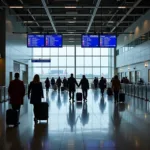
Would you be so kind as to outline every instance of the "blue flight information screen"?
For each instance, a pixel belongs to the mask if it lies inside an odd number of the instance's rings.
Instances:
[[[62,40],[63,42],[62,37],[62,35],[45,35],[45,47],[62,47],[63,46],[62,42],[63,44]]]
[[[116,35],[100,35],[100,47],[114,48],[117,46],[117,40]]]
[[[97,35],[82,35],[82,47],[88,48],[88,47],[92,48],[93,47],[99,47],[99,36]]]
[[[44,35],[40,35],[28,34],[27,43],[27,47],[44,47]]]

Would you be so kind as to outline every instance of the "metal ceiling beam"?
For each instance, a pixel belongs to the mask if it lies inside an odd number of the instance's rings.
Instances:
[[[71,20],[66,21],[68,20],[55,20],[55,23],[64,23],[73,24],[82,23],[86,23],[89,21],[83,21],[75,20],[77,21]],[[29,20],[25,20],[23,21],[19,21],[17,22],[22,22],[26,24],[29,24],[36,23],[36,21]],[[37,20],[38,23],[49,23],[49,20]],[[109,23],[109,21],[93,21],[96,23]],[[133,20],[131,21],[124,21],[121,23],[132,23],[135,21]],[[113,23],[111,24],[116,23],[118,22],[116,21],[114,21],[112,20]],[[73,22],[74,23],[69,23],[69,22]]]
[[[92,15],[90,14],[51,14],[51,17],[71,17],[75,16],[79,17],[77,16],[81,17],[84,16],[82,17],[87,17]],[[106,17],[109,16],[107,17],[114,15],[112,14],[97,14],[94,16],[98,17],[103,16],[101,17]],[[46,14],[32,14],[33,16],[42,17],[49,16]],[[29,15],[27,14],[10,14],[10,16],[24,16],[25,17]],[[136,16],[140,16],[144,14],[128,14],[128,16],[133,16],[131,17]],[[127,15],[125,14],[117,14],[117,17],[121,17]]]
[[[47,5],[45,1],[46,0],[41,0],[42,3],[46,12],[52,26],[55,33],[57,33],[56,27],[55,26],[51,15],[47,7]]]
[[[82,32],[77,32],[73,33],[65,32],[60,32],[58,33],[63,34],[64,37],[64,35],[67,36],[72,36],[81,35],[84,33]],[[13,34],[25,34],[34,33],[39,34],[37,33],[41,34],[41,32],[39,31],[34,31],[30,32],[13,32]],[[125,32],[117,32],[118,36],[120,34],[133,34],[135,33]],[[48,31],[50,32],[44,31],[42,32],[43,34],[46,33],[52,34],[51,33],[53,34],[53,31]],[[106,33],[106,34],[111,32],[104,32],[102,33]],[[112,34],[116,34],[116,32],[112,32]],[[94,33],[92,32],[88,32],[92,34]]]
[[[32,14],[30,10],[29,9],[27,10],[28,12],[31,16],[34,21],[36,21],[37,26],[40,26],[33,15]],[[24,5],[24,4],[23,0],[19,0],[22,5]]]
[[[84,23],[88,23],[88,20],[83,21],[75,20],[77,21],[71,20],[55,20],[55,23],[66,23],[72,25],[70,24]],[[117,21],[113,21],[113,20],[109,22],[108,20],[104,21],[105,20],[101,21],[93,21],[96,23],[105,23],[112,24],[117,23]],[[23,22],[25,24],[32,24],[37,22],[35,21],[29,20],[25,20],[23,21],[16,21],[19,22]],[[37,20],[38,23],[49,23],[49,20]],[[131,21],[124,21],[121,23],[132,23],[135,21],[133,20]],[[71,22],[73,23],[70,23]]]
[[[44,7],[42,6],[33,6],[23,5],[23,7],[23,8],[28,9],[44,9]],[[66,9],[65,6],[47,6],[47,8],[54,9]],[[103,7],[98,7],[100,10],[100,8],[105,9],[116,9],[119,7],[117,6],[101,6]],[[75,8],[84,9],[82,8],[87,9],[93,9],[96,7],[94,6],[78,6]],[[135,8],[137,9],[150,9],[150,6],[139,6],[137,7]],[[9,6],[0,6],[0,8],[9,8]],[[132,8],[132,6],[126,6],[125,10],[126,9]],[[18,6],[22,6],[22,5],[18,5]],[[21,7],[20,9],[22,9]]]
[[[65,25],[67,26],[55,26],[58,28],[84,28],[87,26],[69,26]],[[110,25],[106,26],[93,26],[96,28],[102,27],[105,28],[110,28],[114,26],[112,25],[108,26]],[[40,27],[45,28],[51,28],[51,26],[45,25],[43,26],[39,26],[40,29]],[[37,26],[28,26],[26,27],[33,28],[37,28]],[[129,27],[127,26],[118,26],[122,28],[125,27]],[[92,26],[91,28],[93,28]]]
[[[133,6],[133,7],[128,10],[128,11],[121,19],[111,31],[112,32],[115,30],[126,17],[130,15],[129,14],[135,9],[133,8],[137,8],[135,7],[143,0],[138,0]]]
[[[98,9],[101,2],[101,0],[97,0],[97,2],[92,15],[88,26],[86,32],[87,33],[88,33],[90,29],[94,19],[96,15]]]

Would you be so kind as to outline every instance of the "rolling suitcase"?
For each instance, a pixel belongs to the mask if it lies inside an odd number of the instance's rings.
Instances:
[[[76,101],[78,102],[82,102],[82,93],[81,92],[77,92],[76,95]]]
[[[14,125],[18,123],[19,116],[18,111],[12,109],[8,109],[6,112],[6,124],[9,125]]]
[[[112,96],[113,94],[112,89],[109,87],[107,90],[107,92],[108,96]]]
[[[61,87],[61,91],[64,92],[65,90],[65,88],[63,87]]]
[[[125,93],[119,93],[119,102],[125,102]]]
[[[37,112],[36,117],[37,115],[37,120],[47,120],[48,123],[48,108],[49,106],[47,102],[42,102],[38,105],[37,109],[36,114]]]

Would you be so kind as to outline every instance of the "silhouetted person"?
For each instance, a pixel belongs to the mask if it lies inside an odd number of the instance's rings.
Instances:
[[[34,115],[35,117],[34,120],[36,124],[38,122],[37,118],[39,117],[37,115],[39,111],[40,104],[42,100],[43,97],[44,99],[42,84],[40,81],[40,79],[39,75],[36,74],[34,77],[32,83],[31,81],[29,86],[28,93],[28,97],[30,100],[30,92],[31,94],[31,98],[30,103],[34,105]]]
[[[76,84],[78,87],[78,84],[76,80],[73,76],[73,74],[71,74],[71,76],[68,80],[69,96],[70,101],[72,97],[73,103],[74,101],[74,95],[76,87]]]
[[[112,82],[112,90],[114,91],[114,95],[115,103],[118,101],[118,97],[119,91],[121,88],[120,80],[119,80],[117,75],[115,75],[114,80]]]
[[[99,82],[99,87],[101,90],[102,97],[104,95],[104,91],[106,87],[106,81],[102,76],[101,79]]]
[[[45,81],[46,92],[47,91],[48,93],[50,86],[50,82],[48,77]]]
[[[98,87],[98,78],[95,77],[94,82],[94,86],[96,90]]]
[[[56,82],[58,88],[58,92],[60,92],[60,89],[62,81],[60,77],[59,77]]]
[[[10,104],[12,105],[12,109],[17,111],[18,109],[18,123],[16,125],[20,124],[19,123],[19,121],[20,111],[21,105],[23,105],[23,99],[24,101],[23,97],[25,96],[25,89],[23,81],[19,80],[19,73],[15,73],[15,80],[12,80],[9,85],[8,89],[8,93],[10,97]]]
[[[89,87],[89,82],[87,78],[86,78],[84,74],[79,84],[79,87],[81,84],[81,87],[83,95],[83,99],[86,100],[87,100],[88,91]]]
[[[68,82],[66,78],[64,76],[63,82],[63,86],[65,89],[66,91],[68,87]]]
[[[125,76],[124,82],[125,84],[129,84],[130,82],[128,78],[126,77]]]
[[[53,89],[55,85],[55,80],[52,76],[51,83]]]

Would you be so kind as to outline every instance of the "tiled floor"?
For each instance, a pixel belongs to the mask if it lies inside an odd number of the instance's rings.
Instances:
[[[9,106],[8,103],[0,104],[0,150],[150,150],[150,103],[145,101],[132,98],[126,96],[126,103],[114,105],[112,98],[105,95],[104,99],[102,99],[98,91],[93,90],[89,90],[88,102],[78,105],[76,103],[70,104],[68,100],[68,93],[65,92],[58,95],[57,92],[50,91],[47,99],[45,98],[49,103],[49,121],[47,125],[45,121],[43,121],[39,124],[35,126],[33,120],[33,116],[32,107],[29,103],[28,99],[25,97],[25,103],[22,109],[20,121],[21,123],[18,128],[7,128],[5,124],[5,113]]]

